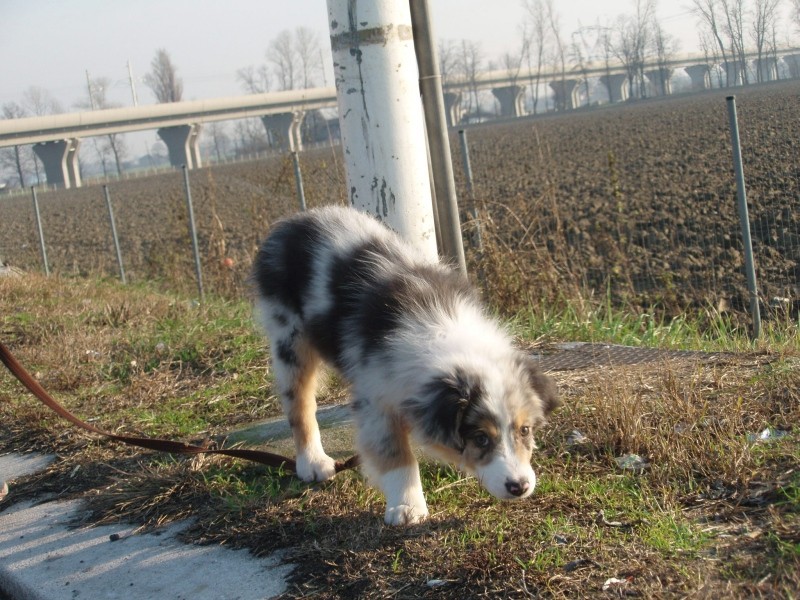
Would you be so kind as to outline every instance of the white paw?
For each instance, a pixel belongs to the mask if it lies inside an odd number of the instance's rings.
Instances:
[[[402,504],[395,506],[387,506],[384,519],[386,525],[395,526],[414,525],[422,522],[426,520],[429,514],[427,507],[424,503],[421,505],[414,505]]]
[[[323,452],[316,454],[299,454],[296,459],[297,475],[300,479],[306,482],[320,482],[325,481],[331,478],[335,475],[335,461]]]

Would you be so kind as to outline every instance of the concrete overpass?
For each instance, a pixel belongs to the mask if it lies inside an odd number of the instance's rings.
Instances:
[[[199,135],[203,123],[254,117],[261,118],[269,136],[276,145],[293,150],[301,150],[300,126],[306,111],[337,106],[336,88],[317,88],[233,97],[6,120],[0,120],[0,147],[30,144],[43,162],[48,182],[66,187],[80,186],[80,172],[78,166],[78,148],[83,137],[156,129],[167,146],[171,164],[193,168],[202,166],[198,149]],[[608,65],[595,63],[578,70],[572,69],[562,77],[560,72],[550,69],[540,73],[540,83],[549,85],[560,109],[573,109],[579,106],[579,86],[588,78],[597,78],[607,87],[610,102],[620,102],[628,99],[629,83],[623,64]],[[507,118],[526,114],[523,99],[525,87],[536,75],[524,70],[513,76],[504,70],[479,74],[474,83],[481,89],[490,88],[500,104],[501,114]],[[711,71],[716,65],[709,65],[706,57],[686,56],[668,62],[660,68],[652,66],[644,72],[657,95],[671,94],[671,78],[676,69],[684,69],[691,80],[693,90],[711,88]],[[460,104],[462,92],[472,86],[472,82],[464,80],[449,80],[444,94],[449,126],[459,123],[463,114]],[[792,77],[800,77],[800,50],[791,49],[779,52]],[[777,73],[777,61],[772,57],[755,66],[765,81],[774,79]],[[718,65],[726,71],[731,81],[741,81],[737,64]]]
[[[602,63],[591,63],[582,68],[572,67],[563,74],[555,69],[543,69],[538,77],[541,84],[548,85],[553,93],[555,104],[563,110],[575,109],[579,106],[579,88],[587,79],[596,78],[608,89],[610,103],[628,100],[629,94],[629,81],[623,63],[616,61],[607,65]],[[671,79],[676,70],[683,69],[690,78],[692,90],[710,89],[712,68],[720,67],[735,86],[741,84],[743,79],[738,62],[710,64],[706,56],[688,55],[666,61],[660,66],[653,64],[646,67],[645,75],[656,95],[668,95],[672,93]],[[508,69],[482,73],[475,78],[475,84],[479,89],[491,88],[493,94],[500,104],[501,115],[505,117],[521,116],[525,114],[523,96],[526,86],[537,78],[536,73],[523,68],[516,74],[510,74]],[[761,81],[770,81],[776,79],[778,70],[776,55],[783,59],[792,77],[800,77],[800,49],[785,49],[766,57],[759,64],[755,54],[751,53],[746,56],[752,70],[760,73]],[[457,124],[464,115],[460,103],[463,92],[472,86],[472,81],[450,78],[446,86],[445,100],[449,125]]]
[[[171,163],[177,166],[184,164],[191,168],[202,166],[197,144],[200,130],[204,123],[254,117],[261,118],[269,136],[280,146],[293,150],[302,148],[299,130],[305,111],[337,106],[336,88],[318,88],[233,97],[111,109],[8,120],[0,120],[0,147],[33,144],[35,152],[43,162],[48,182],[69,188],[81,186],[78,164],[78,150],[81,138],[118,133],[156,129],[167,146]]]

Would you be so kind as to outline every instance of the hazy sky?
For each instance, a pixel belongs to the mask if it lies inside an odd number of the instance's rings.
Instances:
[[[76,103],[86,99],[86,70],[94,77],[107,77],[115,83],[108,96],[111,101],[131,105],[127,66],[129,60],[136,80],[147,72],[157,47],[167,49],[184,83],[185,100],[239,95],[244,92],[235,75],[239,68],[263,63],[268,41],[282,30],[304,25],[318,32],[321,44],[328,44],[327,4],[325,0],[25,0],[0,0],[0,56],[4,57],[0,80],[0,104],[21,100],[23,91],[32,86],[44,88],[56,97],[66,111],[74,111]],[[520,25],[524,19],[523,0],[430,0],[437,37],[456,40],[467,39],[480,42],[486,57],[494,60],[519,47]],[[613,22],[618,15],[632,11],[633,0],[556,0],[565,38],[578,27]],[[696,51],[695,20],[686,8],[688,2],[662,0],[657,12],[666,30],[681,39],[680,53]],[[152,93],[140,82],[136,84],[140,103],[154,103]]]

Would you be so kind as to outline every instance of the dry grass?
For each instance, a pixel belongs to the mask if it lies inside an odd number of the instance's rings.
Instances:
[[[693,597],[791,597],[800,586],[800,373],[796,339],[782,344],[780,353],[732,354],[714,362],[688,360],[555,373],[565,403],[539,440],[537,493],[526,503],[499,503],[451,469],[424,463],[423,476],[433,518],[419,528],[395,529],[382,525],[382,497],[356,473],[343,474],[324,486],[306,486],[280,473],[225,458],[182,459],[125,449],[76,433],[39,408],[7,374],[0,375],[0,450],[57,451],[58,459],[48,472],[13,484],[11,494],[0,506],[45,492],[88,499],[90,522],[131,521],[150,528],[193,515],[195,522],[185,535],[194,541],[248,548],[260,555],[282,548],[297,567],[288,597],[359,598],[595,597],[611,577],[622,581],[607,594],[662,598]],[[236,425],[277,413],[262,343],[252,330],[246,306],[213,299],[202,306],[143,287],[121,287],[112,283],[29,276],[0,281],[0,335],[54,394],[76,412],[110,429],[189,439],[222,433]],[[614,459],[630,453],[641,455],[650,465],[641,472],[621,471]],[[789,433],[773,443],[747,439],[769,427]],[[577,428],[586,440],[574,445],[569,434]]]

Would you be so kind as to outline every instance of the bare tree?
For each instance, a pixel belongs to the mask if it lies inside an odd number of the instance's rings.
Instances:
[[[177,75],[177,69],[173,63],[167,51],[163,48],[157,50],[156,54],[151,63],[151,71],[144,76],[144,82],[151,90],[159,103],[165,103],[178,102],[182,100],[183,92],[183,85],[182,80]]]
[[[202,131],[206,139],[210,138],[209,148],[207,152],[209,154],[213,153],[216,157],[217,162],[221,162],[223,158],[228,154],[231,142],[224,125],[222,122],[217,121],[207,124]]]
[[[667,83],[669,78],[670,70],[669,63],[674,55],[678,47],[678,43],[676,39],[664,30],[654,14],[651,26],[652,36],[652,48],[655,59],[658,76],[658,82],[659,92],[663,95],[667,95]]]
[[[511,86],[515,87],[519,85],[519,80],[521,68],[526,56],[529,52],[529,48],[530,40],[527,31],[527,27],[523,24],[521,33],[522,37],[520,46],[518,50],[514,52],[507,52],[502,55],[500,61],[501,67],[505,72]],[[496,107],[499,106],[499,101],[495,100]]]
[[[306,27],[300,26],[295,29],[294,40],[295,52],[299,65],[300,82],[303,89],[307,89],[315,85],[315,76],[321,71],[320,56],[321,47],[316,32]]]
[[[790,11],[789,15],[796,29],[800,30],[800,0],[789,0],[790,4]]]
[[[241,119],[236,121],[234,127],[234,145],[236,156],[243,156],[266,150],[268,145],[263,126],[259,118],[254,118],[250,119]]]
[[[721,8],[718,0],[692,0],[692,11],[708,29],[708,32],[715,42],[723,64],[728,64],[728,54],[727,45],[723,37],[724,34],[720,20],[722,18],[720,14]],[[711,45],[701,34],[701,43],[704,43],[707,51],[711,51]],[[736,83],[729,80],[729,73],[727,69],[725,70],[726,82],[726,87]],[[716,50],[712,54],[716,57]]]
[[[15,174],[19,187],[26,187],[26,174],[34,160],[32,154],[30,147],[16,145],[11,148],[4,148],[0,153],[0,168],[3,172],[10,171]],[[3,119],[11,119],[22,118],[28,115],[25,110],[21,105],[11,102],[3,105],[2,112]],[[5,180],[10,183],[14,182],[12,177]]]
[[[97,137],[93,138],[93,145],[101,164],[104,175],[108,176],[107,161],[109,155],[113,156],[117,174],[122,175],[122,161],[127,151],[122,134],[111,133],[106,136],[104,144]],[[95,109],[99,110],[119,107],[119,105],[108,101],[107,93],[113,84],[108,77],[88,78],[87,99],[76,103],[76,107],[84,109]]]
[[[250,66],[237,70],[237,77],[245,89],[249,93],[264,93],[270,90],[271,79],[269,69],[266,64],[257,67]]]
[[[755,45],[757,57],[756,64],[756,78],[759,83],[769,79],[769,68],[767,64],[775,51],[773,42],[775,35],[777,12],[780,0],[754,0],[751,36]]]
[[[262,93],[270,90],[274,81],[279,90],[306,89],[317,85],[319,76],[324,75],[323,66],[323,52],[317,32],[302,26],[293,30],[283,30],[269,42],[265,55],[266,62],[258,67],[249,66],[238,71],[236,75],[248,93]]]
[[[611,62],[614,55],[614,46],[613,33],[614,29],[610,26],[603,26],[598,23],[596,26],[597,31],[598,45],[602,57],[605,73],[608,99],[609,103],[621,100],[614,97],[612,90],[611,67]]]
[[[60,104],[51,93],[41,87],[31,86],[22,93],[22,103],[11,102],[2,106],[2,119],[14,119],[32,116],[42,116],[61,113],[63,110]],[[22,187],[26,186],[29,181],[40,181],[40,167],[38,158],[33,151],[31,146],[16,146],[0,150],[0,169],[11,172],[10,180]]]
[[[439,66],[442,86],[444,88],[451,82],[453,78],[460,71],[459,60],[459,52],[457,44],[452,40],[439,40],[438,45]]]
[[[530,22],[530,41],[526,58],[530,78],[531,98],[534,114],[538,111],[539,93],[543,69],[546,58],[545,51],[548,40],[548,27],[545,6],[542,0],[526,0],[525,6]]]
[[[655,6],[655,0],[634,0],[635,14],[619,16],[616,40],[613,46],[614,52],[617,57],[623,64],[628,77],[630,89],[630,97],[635,97],[635,91],[638,91],[640,97],[646,97],[646,86],[645,67],[651,47],[650,41],[652,33],[651,28]]]
[[[269,44],[267,52],[267,60],[273,64],[275,73],[278,79],[278,83],[281,90],[290,90],[295,88],[296,82],[296,70],[298,61],[292,34],[290,30],[283,30]]]
[[[589,64],[594,53],[597,43],[597,39],[590,39],[589,34],[596,34],[596,30],[592,28],[585,28],[581,27],[579,22],[579,29],[572,33],[571,54],[572,62],[576,65],[582,76],[584,87],[584,93],[587,104],[590,103],[591,98],[590,85],[590,80],[588,72]]]
[[[58,114],[63,112],[62,107],[52,94],[46,90],[35,86],[30,86],[23,94],[23,105],[27,113],[33,116],[42,116],[52,114]]]
[[[481,110],[479,99],[478,76],[483,69],[485,59],[479,43],[467,40],[461,40],[461,55],[458,64],[461,70],[461,74],[463,79],[467,84],[469,92],[467,98],[466,109],[468,113],[475,112],[479,117]]]
[[[744,5],[745,0],[720,0],[720,4],[725,18],[725,31],[728,36],[729,42],[729,50],[734,62],[734,84],[740,79],[743,84],[749,83],[749,78],[745,48],[745,27],[744,18],[745,16]]]
[[[511,85],[517,85],[523,61],[528,52],[528,48],[530,44],[530,39],[526,27],[523,25],[521,43],[519,49],[515,52],[505,52],[501,58],[501,63],[502,67],[506,72]]]
[[[553,58],[555,66],[555,70],[559,72],[560,76],[560,80],[562,88],[566,88],[566,55],[567,51],[563,39],[561,31],[560,16],[554,6],[553,0],[544,0],[544,10],[549,31],[553,45]],[[561,97],[555,109],[560,110],[566,109],[565,98]]]

